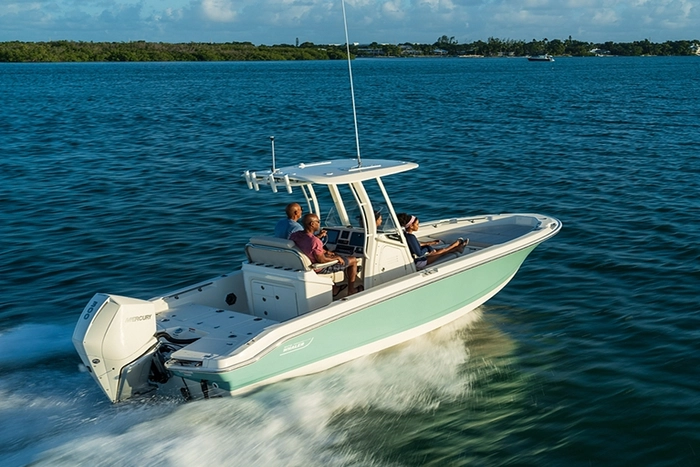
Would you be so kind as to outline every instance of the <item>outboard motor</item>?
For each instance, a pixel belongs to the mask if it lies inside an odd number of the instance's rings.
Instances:
[[[116,402],[155,389],[148,381],[154,353],[158,344],[156,334],[156,308],[153,302],[119,296],[98,293],[90,300],[80,316],[72,338],[74,346],[88,370],[111,401]]]

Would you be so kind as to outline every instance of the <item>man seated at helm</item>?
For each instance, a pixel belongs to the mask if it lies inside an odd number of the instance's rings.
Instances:
[[[346,271],[348,278],[348,290],[347,295],[351,295],[359,291],[355,288],[354,283],[357,276],[357,259],[353,256],[343,256],[324,250],[322,242],[314,234],[320,226],[320,220],[316,214],[310,213],[303,216],[302,221],[303,230],[292,233],[290,238],[302,252],[308,256],[312,262],[319,263],[323,263],[338,260],[336,264],[314,271],[320,274],[328,274],[342,270]],[[337,290],[334,294],[335,296],[341,291]]]

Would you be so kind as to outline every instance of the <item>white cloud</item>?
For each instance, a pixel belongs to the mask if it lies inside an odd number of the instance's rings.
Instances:
[[[7,14],[17,14],[29,11],[36,11],[40,10],[42,6],[42,2],[0,2],[0,15],[3,16]]]
[[[236,13],[233,8],[232,2],[229,0],[202,0],[201,6],[205,17],[206,18],[214,22],[230,22],[234,21],[236,17]]]
[[[382,7],[382,11],[387,18],[399,20],[403,19],[405,16],[405,11],[401,7],[401,0],[394,0],[392,1],[388,1],[383,3]]]
[[[433,11],[442,11],[446,10],[450,11],[455,9],[455,4],[450,0],[422,0],[418,1],[419,5],[424,5],[428,7]]]
[[[612,24],[618,21],[618,17],[614,10],[608,9],[602,9],[595,12],[593,16],[593,22],[600,24]]]

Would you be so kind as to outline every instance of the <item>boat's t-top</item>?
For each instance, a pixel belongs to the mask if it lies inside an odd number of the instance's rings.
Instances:
[[[259,191],[261,187],[268,187],[275,193],[281,190],[292,194],[294,187],[300,188],[310,212],[318,214],[327,233],[326,247],[336,252],[361,258],[374,258],[374,261],[366,261],[362,264],[364,287],[371,287],[406,274],[413,264],[404,241],[392,203],[382,181],[382,177],[418,168],[418,163],[376,159],[364,159],[360,165],[357,159],[337,160],[291,166],[260,171],[247,171],[243,174],[250,189]],[[379,214],[384,222],[378,226],[376,220]],[[313,187],[324,187],[328,190],[318,190]]]

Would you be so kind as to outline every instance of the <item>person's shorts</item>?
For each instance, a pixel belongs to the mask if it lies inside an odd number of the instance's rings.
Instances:
[[[336,272],[342,271],[348,267],[348,257],[342,255],[338,255],[344,260],[344,264],[337,263],[317,271],[315,271],[319,274],[330,274]]]
[[[423,258],[417,258],[415,261],[416,268],[417,270],[421,270],[425,268],[427,265],[427,259]]]

